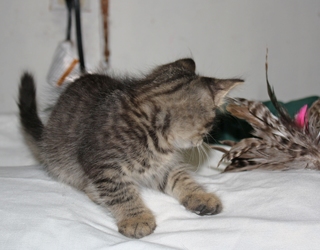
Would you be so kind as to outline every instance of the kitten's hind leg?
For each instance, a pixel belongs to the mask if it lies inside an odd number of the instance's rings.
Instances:
[[[220,200],[215,194],[206,192],[203,187],[194,181],[187,171],[182,168],[171,171],[168,175],[164,177],[163,183],[166,185],[159,188],[164,192],[174,197],[184,206],[189,210],[199,215],[211,215],[219,213],[222,209],[222,205]]]
[[[135,238],[141,238],[152,233],[156,227],[155,219],[150,209],[147,208],[140,196],[138,188],[134,183],[129,180],[124,180],[123,178],[107,177],[104,175],[99,178],[95,178],[95,180],[90,182],[85,191],[88,196],[95,202],[107,208],[112,213],[116,220],[119,232],[128,237]]]

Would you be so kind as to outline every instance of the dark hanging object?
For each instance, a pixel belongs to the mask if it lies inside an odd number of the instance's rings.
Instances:
[[[66,1],[67,11],[68,9],[67,18],[67,29],[66,40],[70,41],[71,39],[71,34],[72,18],[72,10],[73,0],[64,0]]]
[[[78,0],[74,0],[75,19],[76,23],[76,28],[77,44],[79,60],[81,73],[85,73],[85,64],[84,57],[82,40],[81,23],[81,14],[80,1]]]
[[[67,23],[66,36],[65,40],[59,43],[55,51],[53,59],[50,67],[48,72],[47,79],[48,83],[54,86],[58,87],[62,85],[66,82],[70,82],[79,77],[79,75],[85,73],[85,67],[83,49],[81,34],[81,29],[80,6],[78,0],[65,0],[67,11]],[[73,11],[75,15],[78,56],[74,54],[75,49],[74,44],[71,38],[72,20]],[[78,66],[79,64],[79,70],[77,66]]]

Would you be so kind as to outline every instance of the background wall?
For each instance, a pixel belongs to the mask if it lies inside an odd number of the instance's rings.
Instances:
[[[39,90],[38,90],[40,101],[44,102],[47,96],[42,95],[48,86],[46,78],[56,47],[66,38],[67,10],[58,8],[53,10],[51,7],[51,0],[16,0],[12,1],[0,1],[0,87],[0,112],[10,112],[17,111],[15,100],[17,95],[18,85],[21,73],[25,70],[31,71],[35,76]],[[100,14],[100,0],[86,0],[90,2],[90,11],[86,11],[82,13],[82,21],[85,57],[86,60],[89,65],[97,65],[101,59],[103,51],[101,42],[102,26]]]
[[[110,29],[109,48],[111,53],[109,66],[112,71],[136,73],[147,71],[155,65],[191,55],[196,60],[198,72],[209,76],[224,77],[243,77],[247,82],[232,93],[232,95],[261,100],[267,99],[264,68],[266,49],[269,48],[269,80],[274,87],[280,100],[286,101],[312,95],[320,95],[320,82],[318,73],[320,69],[320,1],[316,0],[214,0],[153,0],[110,0]],[[9,112],[16,111],[15,100],[20,73],[25,69],[31,70],[36,76],[40,94],[46,88],[47,84],[45,79],[56,47],[65,36],[66,10],[50,10],[50,0],[0,1],[0,77],[0,112]],[[82,12],[83,36],[86,62],[92,70],[98,68],[103,57],[102,28],[99,0],[89,0],[90,11]]]

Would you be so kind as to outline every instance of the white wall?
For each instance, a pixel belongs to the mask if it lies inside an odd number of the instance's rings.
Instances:
[[[28,70],[34,73],[37,83],[40,87],[38,92],[42,94],[47,86],[46,78],[53,56],[55,50],[59,42],[64,41],[66,34],[67,12],[63,10],[50,10],[50,0],[15,0],[13,1],[0,1],[0,87],[0,112],[11,112],[17,110],[15,101],[17,96],[18,83],[21,74],[23,70]],[[101,59],[102,50],[100,38],[101,34],[101,28],[99,12],[100,1],[96,0],[90,0],[91,11],[82,13],[82,21],[84,41],[85,58],[91,66],[95,64]]]
[[[116,69],[134,71],[147,68],[151,65],[162,63],[181,57],[192,55],[197,64],[198,71],[209,76],[226,77],[240,76],[246,78],[246,84],[232,94],[261,100],[267,99],[267,95],[265,83],[265,61],[266,47],[269,47],[269,80],[274,87],[280,100],[287,100],[312,95],[320,95],[320,0],[314,0],[210,0],[182,0],[178,1],[166,0],[157,1],[143,0],[113,0],[111,4],[111,40],[112,66]]]
[[[320,95],[319,81],[320,59],[320,0],[314,0],[189,0],[110,0],[110,68],[117,72],[130,72],[135,73],[148,70],[155,65],[191,55],[196,60],[198,72],[209,76],[224,77],[243,77],[247,82],[241,87],[231,95],[262,100],[267,99],[264,64],[266,48],[269,47],[269,80],[274,87],[279,99],[286,101],[311,95]],[[46,85],[45,78],[56,46],[64,37],[66,20],[64,11],[49,11],[49,0],[0,1],[0,43],[0,74],[1,78],[0,89],[0,112],[16,111],[14,99],[16,97],[17,85],[21,71],[28,68],[35,73],[41,91]],[[90,0],[91,11],[83,13],[82,17],[86,60],[92,68],[98,67],[102,57],[101,28],[99,8],[99,0]]]

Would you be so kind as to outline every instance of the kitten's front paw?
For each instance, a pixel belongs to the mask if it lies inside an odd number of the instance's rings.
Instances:
[[[119,222],[118,225],[119,232],[124,235],[131,238],[141,238],[150,234],[155,230],[156,226],[156,224],[155,219],[153,215],[148,213],[143,214],[132,218],[127,218]]]
[[[189,195],[188,195],[183,199],[182,204],[183,205],[189,210],[199,215],[213,215],[221,212],[222,208],[222,204],[218,197],[217,198],[214,194],[208,193],[193,193]]]

